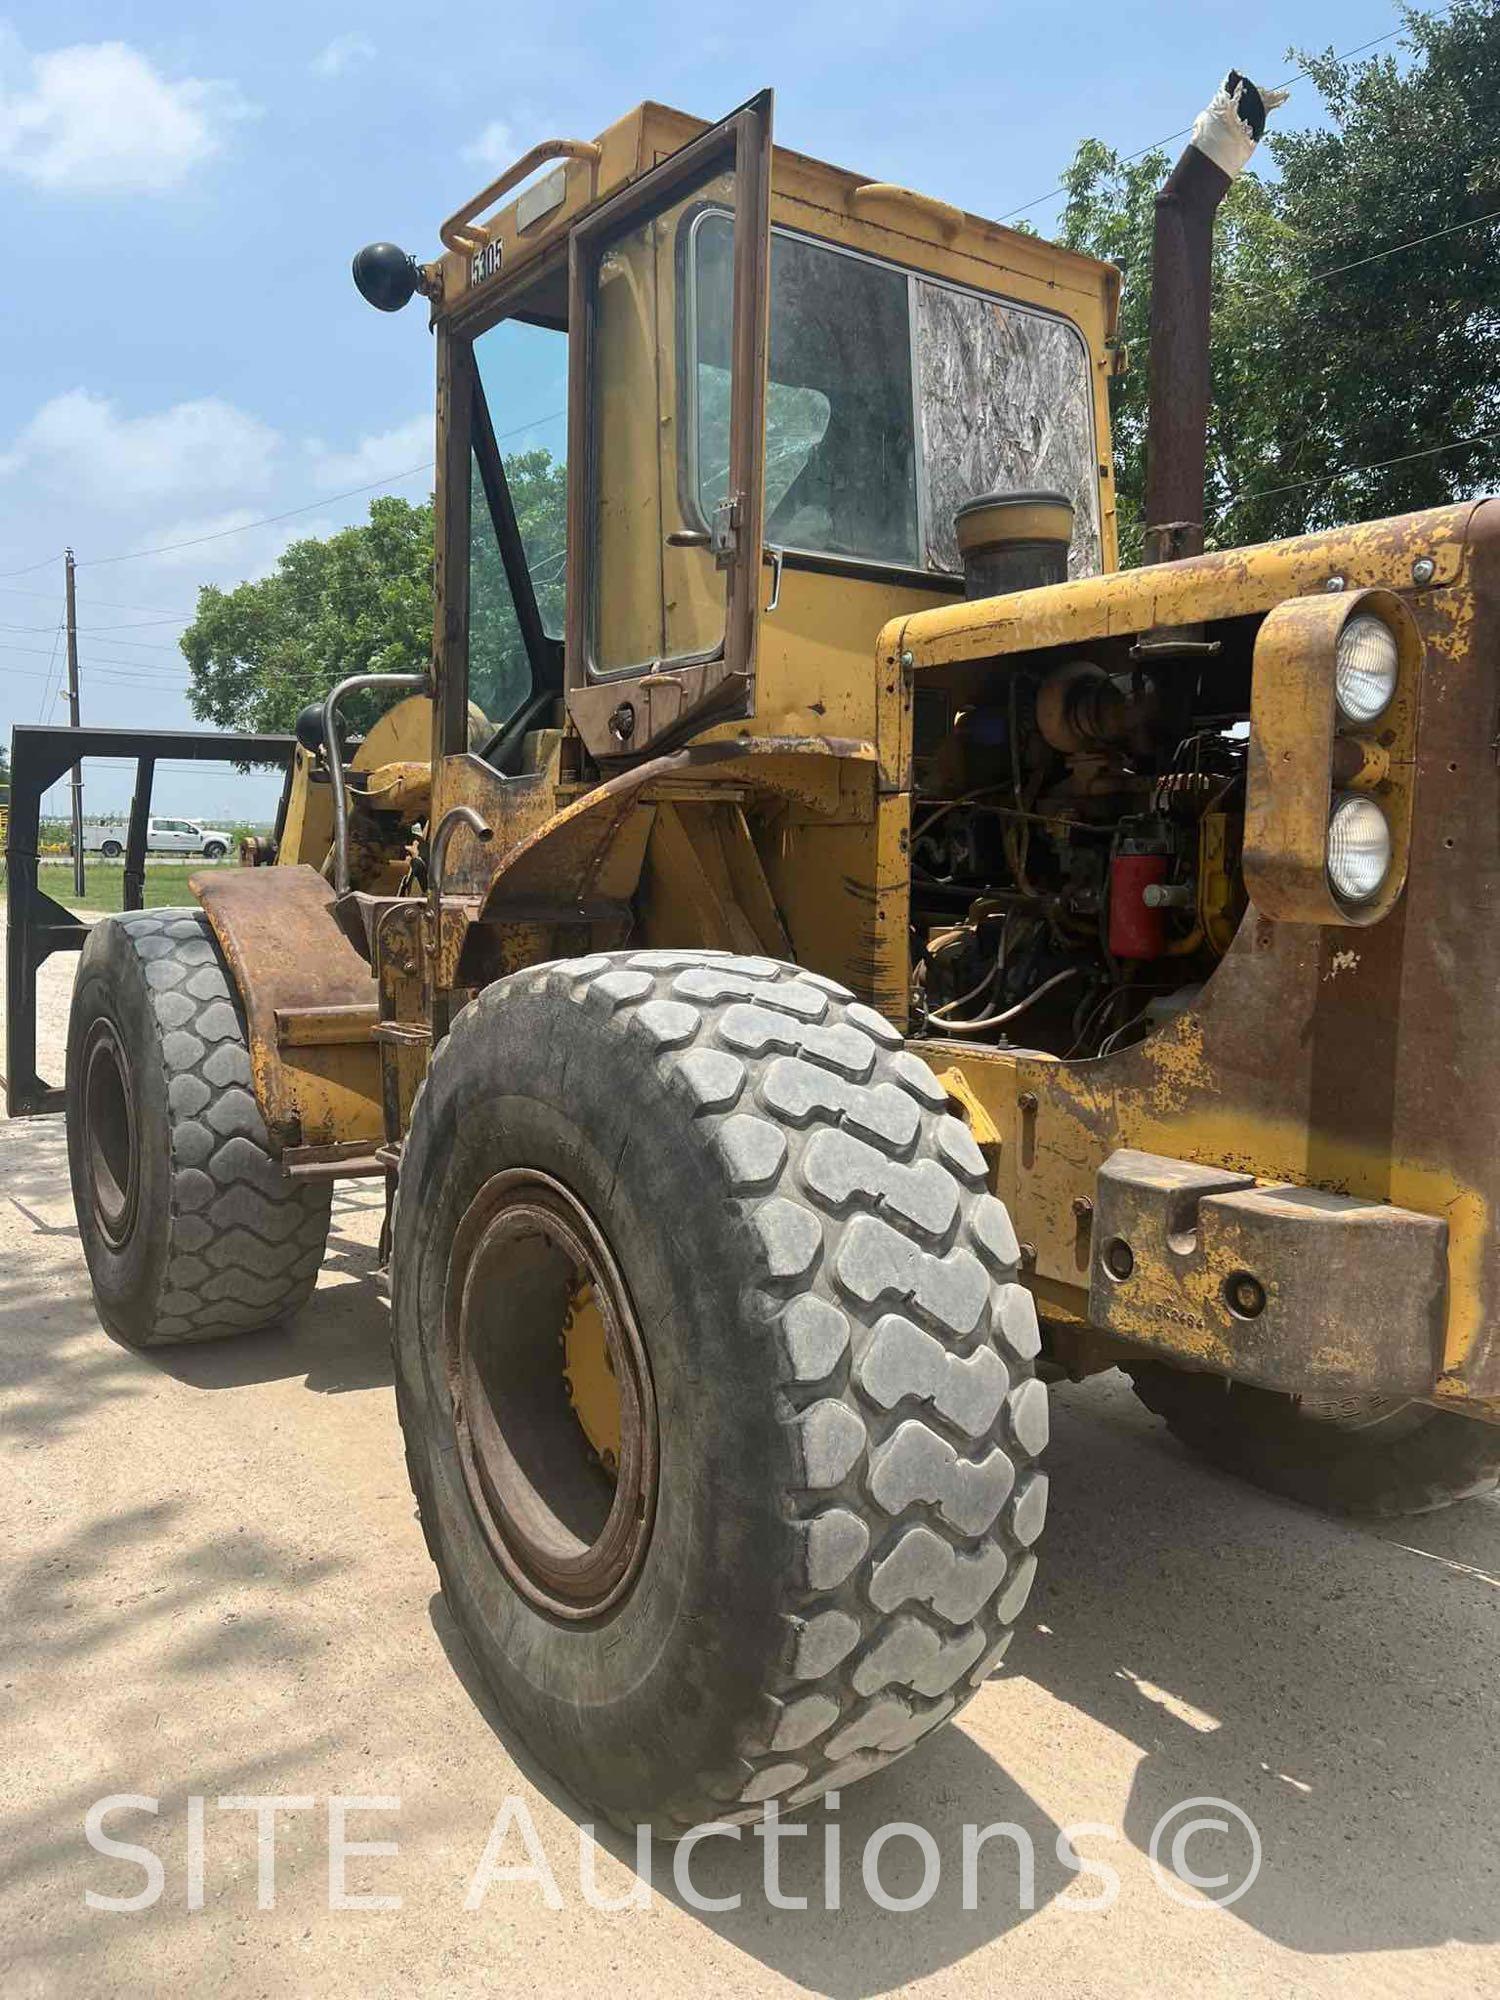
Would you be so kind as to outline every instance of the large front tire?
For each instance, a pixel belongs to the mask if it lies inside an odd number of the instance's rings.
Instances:
[[[1302,1399],[1155,1362],[1135,1364],[1130,1371],[1136,1396],[1165,1422],[1174,1436],[1205,1459],[1265,1489],[1332,1513],[1387,1517],[1435,1511],[1463,1499],[1493,1492],[1500,1481],[1500,1427],[1402,1398]]]
[[[93,926],[83,948],[70,1014],[65,1098],[70,1172],[82,1243],[100,1316],[109,1330],[133,1347],[158,1347],[258,1330],[284,1318],[305,1302],[316,1283],[329,1229],[331,1187],[294,1183],[271,1154],[252,1083],[244,1017],[208,921],[199,909],[156,909],[103,919]]]
[[[793,1807],[883,1767],[956,1712],[996,1664],[1029,1592],[1045,1505],[1046,1392],[1032,1372],[1039,1336],[1006,1212],[985,1190],[985,1161],[928,1070],[887,1023],[827,981],[768,960],[640,950],[553,964],[501,981],[461,1015],[431,1065],[405,1144],[394,1220],[393,1309],[398,1401],[422,1523],[448,1602],[503,1712],[533,1752],[593,1810],[667,1833],[778,1801]],[[624,1418],[613,1487],[571,1413],[562,1367],[579,1296],[602,1305]]]

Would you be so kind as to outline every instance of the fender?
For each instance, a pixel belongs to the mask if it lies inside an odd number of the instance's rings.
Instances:
[[[191,877],[189,886],[203,908],[228,963],[246,1018],[253,1083],[274,1154],[297,1174],[376,1172],[374,1150],[383,1140],[379,1054],[375,1038],[377,988],[369,966],[336,924],[333,889],[314,868],[303,865],[279,865],[271,868],[220,870]]]

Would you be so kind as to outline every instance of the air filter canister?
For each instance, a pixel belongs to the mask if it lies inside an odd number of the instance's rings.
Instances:
[[[1065,581],[1074,520],[1074,507],[1064,494],[1048,491],[995,492],[967,501],[955,514],[955,529],[964,571],[966,597],[977,599]]]

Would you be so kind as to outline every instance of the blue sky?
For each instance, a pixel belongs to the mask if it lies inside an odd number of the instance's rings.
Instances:
[[[645,96],[713,117],[771,83],[781,142],[997,217],[1046,192],[1085,135],[1133,150],[1187,124],[1230,63],[1266,83],[1285,79],[1289,45],[1348,48],[1399,25],[1394,7],[1364,4],[1108,4],[919,7],[883,0],[726,10],[650,4],[544,9],[261,4],[248,9],[122,4],[23,8],[0,19],[0,194],[10,272],[0,332],[0,573],[77,550],[85,721],[191,728],[177,639],[201,585],[265,573],[288,540],[362,518],[369,500],[333,497],[431,458],[431,347],[419,305],[392,319],[365,308],[349,283],[349,256],[364,241],[387,235],[424,258],[435,253],[437,221],[531,142],[554,133],[589,137]],[[55,697],[63,566],[0,575],[0,727],[67,714]],[[166,768],[157,775],[157,810],[212,817],[271,811],[268,780]],[[127,803],[128,771],[88,767],[90,809]],[[1304,84],[1278,118],[1313,123],[1318,100]],[[1059,209],[1055,200],[1027,211],[1044,233]],[[391,489],[415,498],[429,490],[421,473]],[[187,540],[199,545],[166,556],[136,553]],[[244,526],[297,507],[295,519]]]

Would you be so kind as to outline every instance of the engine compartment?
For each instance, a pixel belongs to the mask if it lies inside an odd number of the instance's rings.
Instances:
[[[1194,999],[1231,943],[1246,906],[1241,867],[1251,656],[1257,619],[1247,617],[1198,633],[1126,636],[1076,650],[1016,656],[924,674],[915,698],[911,857],[912,1011],[914,1032],[984,1045],[1020,1045],[1072,1060],[1102,1056],[1141,1039]]]

